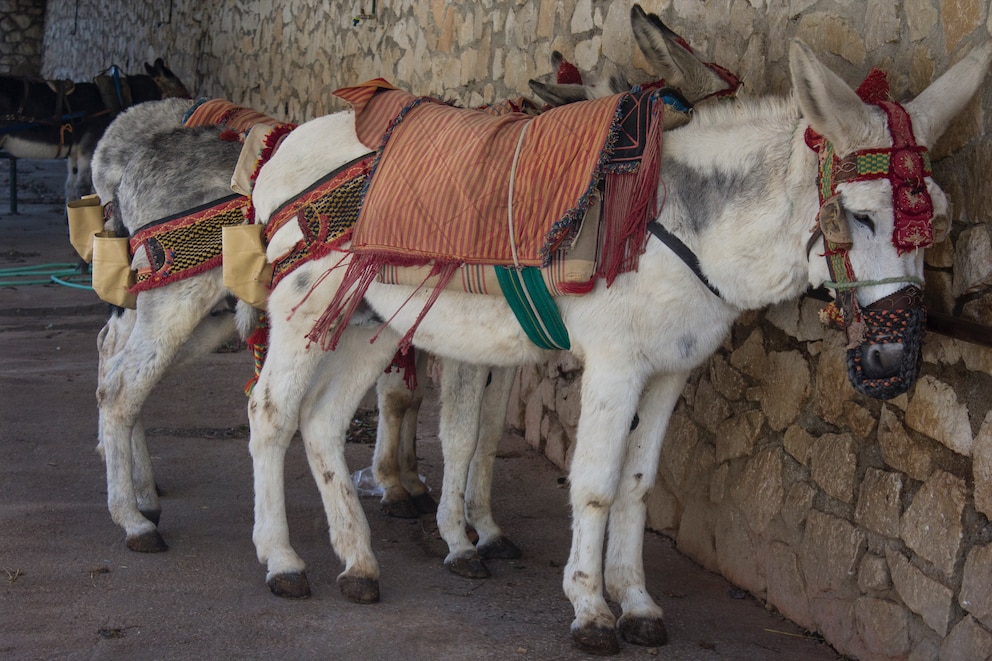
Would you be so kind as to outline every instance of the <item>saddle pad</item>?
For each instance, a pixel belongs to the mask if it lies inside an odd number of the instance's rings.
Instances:
[[[376,84],[376,93],[356,110],[360,138],[371,141],[361,116],[368,111],[375,117],[389,116],[376,107],[402,108],[386,133],[353,237],[352,252],[393,255],[408,261],[412,259],[450,261],[474,264],[514,264],[537,267],[550,261],[550,255],[574,227],[588,205],[616,133],[615,124],[624,95],[559,107],[534,118],[517,112],[495,117],[478,111],[460,109]],[[512,243],[508,217],[512,201]],[[336,92],[347,100],[350,90]]]
[[[232,195],[150,224],[139,230],[131,237],[130,244],[132,255],[140,248],[145,248],[150,267],[138,269],[136,283],[130,290],[135,293],[172,283],[220,266],[222,261],[222,226],[243,224],[249,199],[240,195]]]
[[[594,284],[597,251],[600,237],[601,206],[598,197],[586,213],[580,230],[570,246],[555,251],[549,264],[539,269],[546,289],[552,296],[585,294],[591,290]],[[504,294],[497,272],[498,266],[474,264],[461,264],[446,285],[446,289],[470,293],[499,296]],[[377,281],[386,284],[398,284],[434,288],[440,283],[437,275],[431,275],[432,265],[404,266],[386,263],[378,274]]]
[[[243,195],[250,195],[261,164],[271,156],[288,133],[295,128],[295,124],[283,123],[253,109],[237,105],[229,101],[221,99],[201,99],[184,115],[183,124],[186,128],[201,126],[224,126],[237,134],[236,138],[242,142],[242,150],[232,175],[231,186],[234,192]],[[223,133],[222,138],[228,139]]]
[[[595,275],[611,283],[618,273],[635,268],[644,247],[647,221],[656,211],[664,105],[657,90],[646,90],[562,106],[534,118],[516,112],[494,118],[483,112],[451,108],[426,97],[414,97],[379,79],[334,93],[354,105],[357,137],[366,145],[380,144],[348,252],[352,255],[335,295],[306,338],[332,350],[367,290],[385,266],[430,266],[425,278],[438,277],[411,329],[400,339],[400,347],[408,346],[419,323],[462,265],[516,265],[532,268],[551,263],[554,252],[576,236],[583,213],[593,203],[604,178],[607,195],[602,224],[604,234]],[[528,275],[529,284],[543,284],[543,277]]]
[[[190,128],[199,126],[222,125],[240,133],[248,131],[253,125],[262,124],[275,127],[283,123],[253,109],[237,105],[224,99],[202,99],[186,113],[183,119],[183,126]]]
[[[114,115],[132,106],[132,99],[129,84],[126,75],[121,75],[117,72],[113,72],[116,66],[111,69],[112,73],[106,73],[95,77],[93,81],[97,88],[104,106]]]

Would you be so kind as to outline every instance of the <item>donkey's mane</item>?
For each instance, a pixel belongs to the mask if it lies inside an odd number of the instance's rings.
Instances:
[[[752,125],[766,127],[771,123],[793,126],[800,116],[800,110],[793,97],[769,96],[703,105],[695,109],[693,119],[687,126],[695,129],[709,130],[746,125]]]

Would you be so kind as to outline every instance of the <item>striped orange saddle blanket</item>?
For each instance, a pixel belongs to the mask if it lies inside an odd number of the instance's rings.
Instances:
[[[352,253],[373,257],[382,264],[428,262],[529,266],[548,266],[555,251],[570,244],[577,234],[585,211],[606,191],[601,276],[610,278],[635,266],[643,243],[645,223],[654,208],[660,160],[663,104],[654,90],[566,105],[535,116],[522,113],[496,115],[453,107],[428,97],[415,97],[379,79],[334,93],[354,105],[358,138],[378,153],[352,240]]]
[[[554,108],[536,117],[519,112],[495,116],[479,111],[456,108],[429,97],[415,97],[379,79],[334,93],[354,106],[357,137],[376,152],[348,250],[352,256],[339,291],[308,337],[332,348],[344,326],[337,320],[349,317],[372,282],[394,267],[421,267],[421,283],[435,288],[420,316],[459,272],[471,279],[473,266],[513,266],[518,273],[548,266],[581,235],[582,219],[602,199],[602,225],[584,233],[598,235],[598,254],[582,282],[570,283],[576,291],[588,291],[598,276],[610,283],[620,273],[634,269],[645,242],[646,224],[656,211],[664,103],[657,88]],[[545,291],[548,307],[555,307]]]

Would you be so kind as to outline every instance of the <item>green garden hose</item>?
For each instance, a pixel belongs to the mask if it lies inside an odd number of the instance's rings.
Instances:
[[[0,287],[51,284],[53,283],[77,289],[92,290],[90,283],[90,274],[80,273],[77,263],[53,263],[46,264],[0,269]]]

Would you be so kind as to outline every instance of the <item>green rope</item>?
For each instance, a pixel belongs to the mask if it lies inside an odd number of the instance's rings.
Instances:
[[[53,263],[0,269],[0,287],[57,284],[78,289],[93,290],[89,283],[91,276],[79,272],[78,265],[71,263]],[[74,282],[73,280],[85,278],[85,282]]]

